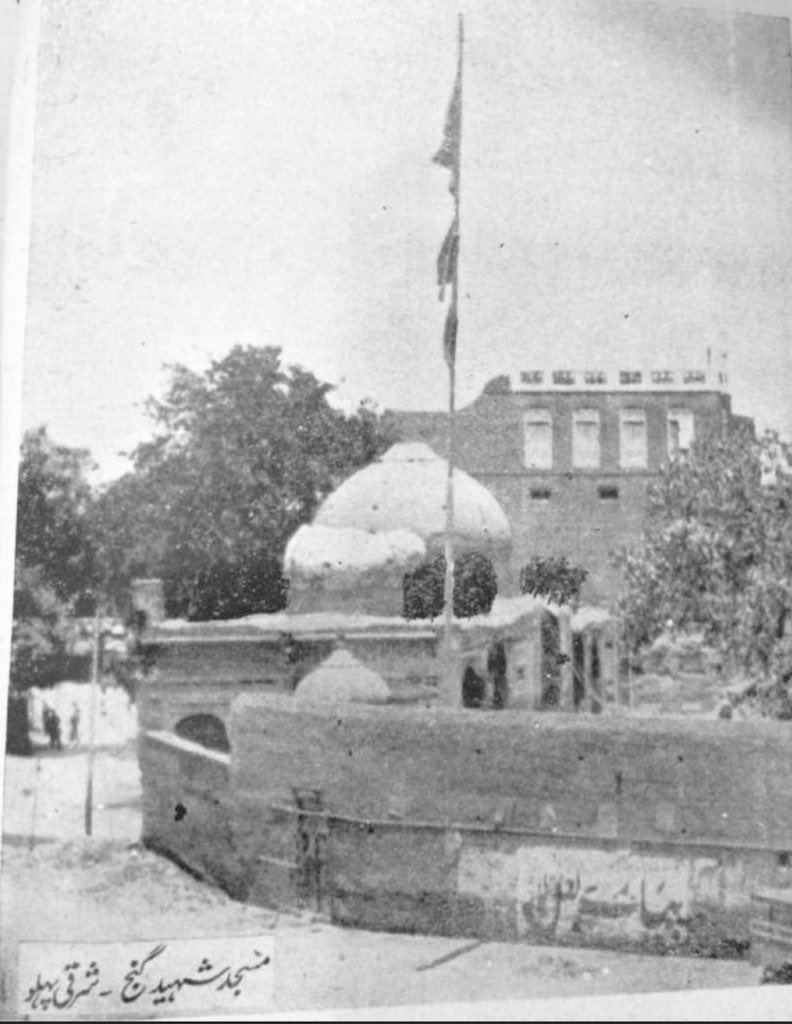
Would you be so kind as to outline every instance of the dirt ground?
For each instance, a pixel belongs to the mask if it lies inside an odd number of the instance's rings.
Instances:
[[[87,757],[85,751],[43,752],[32,758],[6,758],[1,891],[2,905],[0,1019],[16,1019],[16,945],[21,940],[161,939],[175,936],[274,935],[276,955],[274,1007],[279,1012],[434,1004],[441,1017],[441,1004],[483,1000],[516,1000],[576,997],[567,1007],[581,1009],[588,997],[628,993],[710,991],[713,999],[727,996],[712,989],[756,986],[760,972],[747,961],[736,961],[645,956],[589,950],[502,943],[473,944],[463,939],[372,933],[340,929],[310,915],[285,915],[235,902],[214,886],[200,881],[140,845],[140,785],[134,746],[97,752],[92,837],[84,836]]]

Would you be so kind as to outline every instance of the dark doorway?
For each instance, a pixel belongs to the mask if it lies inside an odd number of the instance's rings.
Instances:
[[[573,636],[573,702],[575,710],[579,710],[585,698],[586,693],[584,661],[584,648],[583,637],[580,633]]]
[[[508,698],[507,667],[507,661],[504,647],[501,642],[495,642],[490,649],[488,657],[488,673],[491,685],[492,699],[492,709],[499,709],[506,707]]]
[[[600,642],[600,636],[596,634],[592,641],[591,670],[592,708],[594,712],[602,711],[603,697],[601,675]]]
[[[480,708],[483,706],[486,694],[486,682],[469,666],[465,672],[462,683],[462,696],[463,706],[467,708]]]

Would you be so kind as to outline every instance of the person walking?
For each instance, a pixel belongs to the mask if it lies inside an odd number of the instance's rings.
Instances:
[[[42,717],[42,722],[44,731],[48,738],[49,746],[52,747],[53,745],[52,717],[53,713],[51,708],[45,704],[43,708]]]
[[[62,750],[61,729],[61,721],[59,716],[56,711],[50,709],[49,718],[49,725],[50,745],[52,749],[58,750]]]
[[[72,712],[70,722],[69,743],[75,745],[79,743],[79,735],[80,713],[79,707],[77,703],[73,701]]]

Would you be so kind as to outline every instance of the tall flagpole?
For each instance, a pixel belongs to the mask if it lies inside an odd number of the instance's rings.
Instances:
[[[460,230],[460,179],[462,108],[463,28],[463,17],[461,12],[458,16],[458,66],[451,114],[455,116],[455,136],[452,151],[452,190],[456,206],[448,256],[451,273],[451,297],[444,330],[444,346],[449,375],[449,414],[448,419],[445,542],[444,549],[445,559],[442,678],[441,703],[459,705],[461,697],[456,672],[453,643],[454,549],[454,487],[455,435],[456,345],[458,322],[458,265]]]

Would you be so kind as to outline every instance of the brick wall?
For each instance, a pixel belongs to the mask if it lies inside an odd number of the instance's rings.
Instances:
[[[471,405],[459,411],[457,418],[457,457],[460,466],[486,486],[502,505],[513,530],[512,566],[515,574],[534,555],[563,555],[590,572],[582,593],[585,601],[605,604],[618,593],[619,575],[610,554],[639,537],[645,521],[647,489],[668,457],[668,410],[686,408],[694,414],[696,436],[702,438],[720,432],[731,418],[729,397],[716,392],[585,392],[494,392],[488,389]],[[530,407],[550,410],[553,426],[553,468],[548,470],[528,469],[524,465],[523,416]],[[647,469],[624,470],[619,467],[619,415],[622,408],[642,408],[646,415]],[[600,469],[576,469],[572,463],[572,427],[574,410],[595,409],[599,412],[601,464]],[[421,439],[441,454],[445,450],[446,419],[436,414],[399,413],[396,420],[405,440]],[[617,497],[601,497],[600,488],[616,489]]]

